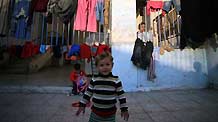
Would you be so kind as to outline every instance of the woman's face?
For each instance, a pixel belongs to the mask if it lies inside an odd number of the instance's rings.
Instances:
[[[113,64],[110,58],[108,57],[107,57],[103,59],[98,62],[97,67],[97,68],[99,72],[100,73],[104,75],[108,75],[112,70]]]
[[[140,27],[140,32],[144,32],[145,30],[145,24],[141,24]]]

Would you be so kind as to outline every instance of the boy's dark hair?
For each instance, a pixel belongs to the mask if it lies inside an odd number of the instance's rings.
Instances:
[[[145,22],[141,22],[138,26],[139,31],[141,26],[141,25],[145,25]]]
[[[80,65],[81,64],[77,63],[75,64],[74,65],[74,69],[76,70],[80,70]]]

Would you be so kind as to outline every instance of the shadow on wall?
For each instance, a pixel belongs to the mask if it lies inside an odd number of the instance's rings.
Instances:
[[[198,88],[206,88],[208,85],[208,78],[206,74],[202,72],[202,67],[200,63],[198,62],[194,62],[193,65],[193,69],[190,68],[190,71],[184,71],[179,69],[172,66],[163,65],[162,63],[156,60],[155,61],[156,69],[156,73],[157,77],[154,82],[149,81],[145,78],[147,77],[146,74],[147,71],[144,71],[145,76],[139,81],[141,85],[142,86],[146,88],[150,88],[150,90],[170,89],[181,89]]]
[[[197,62],[194,62],[193,67],[195,71],[194,72],[190,72],[194,79],[193,80],[197,81],[195,82],[203,85],[206,87],[208,87],[209,82],[208,81],[208,75],[205,73],[203,73],[202,68],[202,67],[201,63]],[[207,81],[207,82],[205,85],[204,82]]]
[[[196,72],[202,73],[200,72],[202,72],[202,68],[200,63],[198,62],[194,62],[193,66]]]
[[[217,85],[214,87],[217,87],[218,85],[218,64],[216,64],[213,68],[209,69],[208,73],[209,81],[211,84],[209,85]],[[210,86],[213,87],[215,86]]]

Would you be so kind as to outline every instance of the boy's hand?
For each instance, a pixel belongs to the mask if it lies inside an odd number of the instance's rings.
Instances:
[[[76,113],[76,116],[78,116],[82,111],[84,115],[85,111],[85,107],[79,107],[79,108]]]
[[[126,112],[121,112],[121,117],[123,117],[125,121],[128,121],[129,115],[128,111],[124,111]]]

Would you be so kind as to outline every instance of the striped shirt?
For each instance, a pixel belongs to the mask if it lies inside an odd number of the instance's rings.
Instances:
[[[128,109],[126,102],[126,98],[124,95],[124,91],[122,87],[122,84],[118,76],[113,76],[111,72],[110,74],[105,76],[100,74],[93,78],[92,79],[90,82],[89,86],[82,99],[80,102],[80,106],[85,106],[90,100],[92,98],[93,105],[92,106],[92,111],[97,114],[103,113],[103,115],[108,115],[108,116],[113,114],[116,113],[116,107],[117,99],[119,100],[121,112],[127,111]]]

